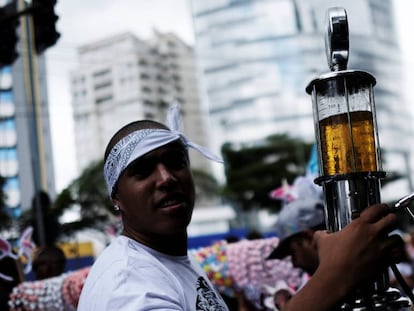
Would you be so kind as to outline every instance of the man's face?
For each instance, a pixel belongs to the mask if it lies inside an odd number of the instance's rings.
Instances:
[[[275,293],[273,297],[274,301],[274,304],[278,310],[282,310],[286,305],[291,298],[292,298],[292,294],[287,290],[286,289],[282,289]]]
[[[119,205],[123,219],[124,231],[137,237],[148,238],[185,232],[191,219],[195,198],[194,184],[189,166],[188,153],[179,142],[174,142],[150,152],[131,163],[119,178],[114,202]]]
[[[315,245],[313,238],[313,232],[308,232],[292,237],[288,242],[288,252],[291,257],[292,262],[295,267],[300,268],[306,272],[311,275],[315,272],[319,264],[318,254]]]

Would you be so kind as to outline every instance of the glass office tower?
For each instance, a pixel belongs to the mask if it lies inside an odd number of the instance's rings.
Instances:
[[[326,10],[330,7],[337,6],[344,7],[348,14],[350,37],[350,54],[348,68],[364,70],[372,73],[377,79],[375,90],[380,143],[385,152],[384,170],[405,173],[409,168],[409,142],[413,135],[408,107],[403,94],[401,53],[399,49],[394,22],[392,1],[358,0],[337,1],[333,0],[191,0],[192,5],[198,58],[206,91],[216,152],[225,141],[244,142],[259,140],[274,133],[284,133],[310,141],[314,140],[314,132],[311,100],[304,90],[310,81],[329,70],[326,60],[324,43]],[[411,187],[409,177],[405,181],[404,191]]]
[[[5,195],[9,214],[15,217],[19,216],[20,212],[20,184],[18,174],[17,138],[14,98],[12,90],[12,74],[11,69],[8,65],[0,70],[0,174],[4,180],[3,190]]]

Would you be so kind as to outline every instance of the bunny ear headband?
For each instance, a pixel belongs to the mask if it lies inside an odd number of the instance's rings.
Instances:
[[[26,264],[24,268],[24,273],[26,274],[30,272],[32,268],[31,257],[31,253],[35,247],[35,245],[32,240],[33,227],[27,227],[23,232],[18,242],[17,249],[17,254],[14,253],[10,244],[7,240],[0,238],[0,260],[6,257],[9,257],[15,260],[19,260],[22,256],[26,259]],[[0,272],[0,278],[9,281],[13,281],[13,277],[4,274]]]
[[[167,116],[167,125],[170,130],[162,129],[143,129],[135,131],[129,134],[116,143],[111,150],[104,164],[104,176],[107,186],[109,196],[112,196],[113,190],[122,172],[126,169],[129,164],[138,158],[151,151],[177,140],[180,140],[186,148],[193,148],[202,154],[207,158],[214,161],[222,163],[223,160],[204,147],[190,141],[180,132],[180,112],[178,104],[169,108]]]

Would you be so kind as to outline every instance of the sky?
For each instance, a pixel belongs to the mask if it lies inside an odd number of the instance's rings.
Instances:
[[[72,112],[70,101],[70,95],[69,72],[77,67],[76,55],[77,49],[80,45],[92,42],[127,30],[144,39],[150,37],[154,28],[162,32],[172,31],[189,44],[194,44],[194,36],[192,19],[190,11],[189,0],[58,0],[55,8],[58,16],[57,29],[62,35],[56,45],[46,50],[48,89],[55,173],[56,191],[59,192],[78,176],[76,167]],[[394,0],[395,8],[396,24],[406,70],[406,84],[402,92],[410,89],[414,82],[414,41],[410,32],[414,23],[412,16],[413,2],[409,0]],[[411,94],[407,93],[410,99],[414,98]]]

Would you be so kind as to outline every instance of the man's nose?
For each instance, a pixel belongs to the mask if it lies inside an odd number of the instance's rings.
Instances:
[[[170,185],[172,181],[173,182],[177,180],[175,178],[174,176],[168,167],[162,163],[158,163],[156,168],[158,176],[158,182],[160,186]]]
[[[291,261],[294,268],[298,268],[299,267],[298,264],[297,258],[295,256],[291,256]]]

